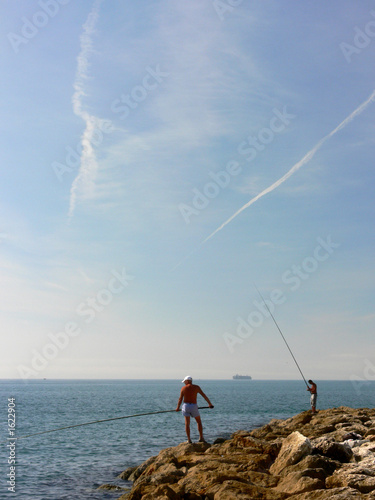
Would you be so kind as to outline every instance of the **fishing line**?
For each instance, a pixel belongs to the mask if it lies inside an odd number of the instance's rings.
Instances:
[[[137,417],[149,415],[161,414],[162,413],[176,412],[176,410],[165,410],[161,411],[151,412],[138,414],[123,416],[100,420],[84,423],[77,424],[68,426],[40,432],[18,437],[8,438],[6,442],[10,440],[17,440],[39,435],[43,434],[50,433],[72,428],[100,423],[117,420]],[[211,407],[198,407],[198,409],[206,409]],[[180,411],[182,410],[177,410]]]
[[[264,303],[277,328],[281,335],[298,369],[307,387],[308,389],[309,387],[299,365],[284,336],[276,321],[269,308],[265,300],[258,289],[254,283],[254,285],[257,291]]]

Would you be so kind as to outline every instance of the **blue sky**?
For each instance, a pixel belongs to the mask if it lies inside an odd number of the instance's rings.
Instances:
[[[259,379],[296,379],[300,375],[254,285],[262,292],[307,379],[374,379],[374,170],[375,10],[371,1],[294,2],[290,1],[249,2],[218,0],[112,2],[108,0],[86,2],[6,0],[0,6],[2,123],[1,146],[0,250],[2,341],[0,372],[1,378],[181,378],[188,373],[197,378],[229,378],[243,372]]]

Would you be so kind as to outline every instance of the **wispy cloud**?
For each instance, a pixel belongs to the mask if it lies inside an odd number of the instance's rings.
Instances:
[[[185,186],[202,177],[202,172],[217,168],[222,155],[216,153],[218,141],[237,137],[238,129],[247,130],[249,123],[249,112],[242,106],[243,99],[250,103],[256,99],[268,105],[275,105],[274,101],[265,95],[259,98],[257,88],[268,89],[268,83],[253,61],[248,46],[244,51],[239,40],[233,38],[223,26],[211,4],[195,0],[179,3],[169,0],[152,8],[156,12],[151,32],[143,33],[141,49],[133,56],[133,45],[129,44],[129,50],[122,50],[124,74],[123,95],[132,94],[132,89],[141,85],[147,67],[158,68],[167,75],[156,89],[148,92],[146,98],[140,102],[135,102],[126,118],[112,117],[118,128],[106,145],[91,202],[98,208],[105,203],[107,208],[128,202],[135,197],[139,198],[139,182],[144,197],[151,203],[160,203],[164,211],[164,220],[169,217],[184,194]],[[261,113],[260,108],[255,108],[251,113],[254,126]],[[110,46],[114,53],[118,38],[118,34]],[[171,197],[166,200],[166,188]],[[190,179],[185,181],[187,171]],[[178,172],[175,166],[178,157]],[[107,53],[109,61],[112,54]]]
[[[304,165],[312,159],[317,151],[321,148],[324,143],[350,123],[355,118],[365,110],[375,99],[375,89],[369,97],[335,128],[318,142],[315,146],[282,177],[261,192],[244,205],[237,211],[226,221],[207,237],[202,243],[206,242],[233,220],[242,212],[264,196],[275,190],[288,179]]]
[[[73,216],[79,194],[92,191],[93,184],[97,168],[97,162],[94,148],[92,141],[95,132],[99,127],[101,120],[85,111],[83,104],[83,99],[86,95],[85,90],[85,83],[88,77],[89,56],[93,49],[93,37],[98,19],[100,6],[103,0],[95,0],[93,7],[83,27],[83,33],[80,40],[81,50],[77,58],[77,67],[76,78],[74,84],[74,93],[72,98],[73,110],[75,114],[83,119],[85,123],[85,128],[81,140],[82,150],[80,168],[78,174],[72,184],[70,194],[69,217]]]

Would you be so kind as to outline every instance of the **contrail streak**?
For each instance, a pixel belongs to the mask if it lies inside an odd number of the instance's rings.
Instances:
[[[304,165],[309,162],[324,143],[339,131],[349,124],[354,118],[360,114],[367,108],[369,104],[375,100],[375,88],[369,98],[358,107],[334,129],[324,137],[300,160],[283,176],[271,185],[254,197],[237,211],[226,221],[207,237],[201,244],[205,243],[228,224],[242,212],[264,196],[279,187],[283,183]]]
[[[88,76],[87,69],[89,64],[88,59],[93,46],[92,39],[99,16],[99,10],[102,0],[96,0],[84,26],[80,41],[81,50],[77,58],[77,67],[76,78],[74,84],[74,93],[72,98],[73,110],[75,114],[84,120],[85,124],[85,129],[81,138],[82,151],[80,168],[78,174],[74,180],[71,187],[70,194],[69,217],[71,217],[75,209],[78,192],[81,190],[87,190],[93,182],[94,175],[97,169],[97,164],[94,149],[92,143],[93,136],[100,120],[86,112],[83,108],[82,103],[82,98],[86,95],[84,89],[85,80]]]

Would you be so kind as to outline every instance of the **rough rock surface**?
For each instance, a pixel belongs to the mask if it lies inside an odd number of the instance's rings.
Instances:
[[[270,473],[277,475],[281,473],[287,466],[296,464],[304,457],[311,454],[312,450],[312,446],[310,440],[297,431],[294,431],[285,438],[282,444],[281,448],[275,461],[270,468]]]
[[[238,431],[229,439],[212,445],[203,443],[191,444],[184,443],[161,451],[158,455],[149,459],[138,467],[124,471],[120,477],[134,482],[131,491],[122,495],[118,500],[243,500],[247,499],[262,500],[339,500],[354,499],[375,500],[375,409],[339,407],[320,411],[316,414],[306,411],[286,420],[272,420],[266,425],[252,431]]]

